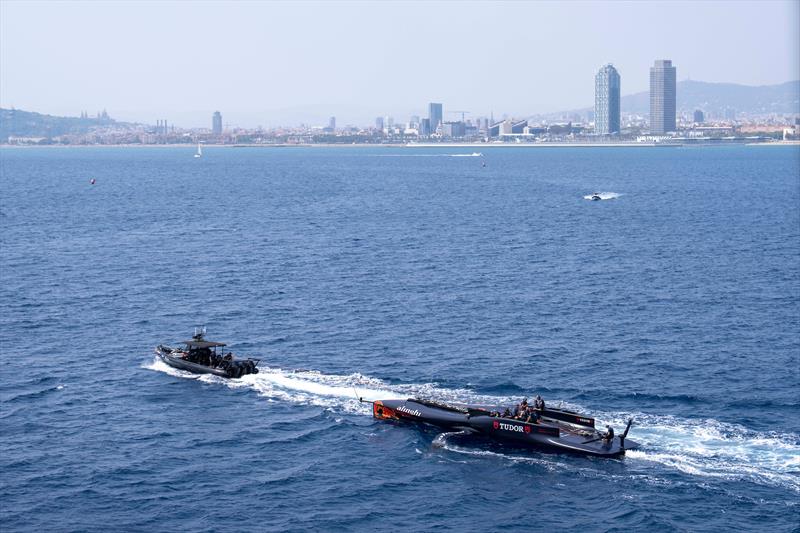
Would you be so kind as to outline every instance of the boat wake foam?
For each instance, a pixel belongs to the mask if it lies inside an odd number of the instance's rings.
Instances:
[[[458,153],[454,154],[450,153],[426,154],[376,154],[372,157],[483,157],[483,154],[480,152],[473,152],[471,153]]]
[[[725,423],[712,419],[690,419],[664,415],[624,412],[595,412],[599,427],[609,424],[622,429],[630,416],[635,419],[630,438],[642,445],[641,449],[628,451],[626,461],[658,464],[694,476],[734,481],[745,481],[787,488],[800,494],[800,435],[794,433],[756,432],[735,424]],[[268,400],[321,407],[332,412],[371,416],[371,405],[357,401],[356,392],[366,400],[420,397],[446,402],[462,402],[485,405],[512,405],[519,397],[480,395],[468,389],[451,389],[439,387],[436,383],[410,384],[393,384],[358,373],[343,375],[326,374],[311,370],[290,370],[268,367],[261,368],[259,373],[232,380],[210,375],[198,375],[175,369],[155,358],[145,368],[180,377],[237,388],[249,388]],[[547,468],[557,468],[559,461],[551,457],[542,458],[539,454],[512,455],[462,446],[452,442],[457,433],[439,434],[433,445],[455,453],[479,456],[498,456],[509,460],[547,464]],[[551,402],[553,406],[579,411],[587,411],[579,405]]]
[[[619,198],[621,195],[620,193],[612,192],[602,192],[597,194],[601,200],[610,200]],[[583,196],[583,199],[592,200],[593,194]]]

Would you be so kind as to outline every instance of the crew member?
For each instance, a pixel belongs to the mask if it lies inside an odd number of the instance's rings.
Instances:
[[[534,408],[537,409],[541,410],[545,409],[545,403],[543,399],[538,394],[534,401]]]
[[[613,440],[614,436],[614,432],[613,428],[609,425],[607,427],[607,431],[605,432],[603,436],[603,440],[607,442],[611,442]]]
[[[519,407],[518,417],[516,418],[523,419],[527,417],[528,405],[527,398],[524,398],[521,403]]]
[[[524,398],[521,403],[517,405],[514,411],[514,418],[522,418],[528,406],[527,399],[528,398]]]
[[[534,423],[534,424],[538,423],[539,419],[539,414],[534,408],[530,407],[527,409],[526,416],[526,420],[525,418],[526,423]]]

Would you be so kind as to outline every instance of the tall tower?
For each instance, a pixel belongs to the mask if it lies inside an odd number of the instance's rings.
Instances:
[[[428,117],[430,121],[430,129],[431,133],[435,133],[437,129],[442,122],[443,113],[442,108],[443,107],[441,103],[429,103],[429,110]]]
[[[616,69],[610,63],[600,68],[595,77],[595,134],[605,134],[620,133],[620,77]]]
[[[656,60],[654,66],[650,68],[650,132],[656,134],[662,134],[676,130],[676,69],[672,64],[671,60]]]
[[[215,111],[212,118],[212,133],[214,136],[218,136],[222,135],[222,117],[220,111]]]

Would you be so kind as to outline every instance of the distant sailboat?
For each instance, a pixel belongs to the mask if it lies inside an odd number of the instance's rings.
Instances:
[[[194,156],[194,158],[200,158],[202,155],[201,145],[198,143],[197,149],[197,153]]]

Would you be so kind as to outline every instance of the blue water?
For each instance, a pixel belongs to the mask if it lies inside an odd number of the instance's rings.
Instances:
[[[743,146],[702,148],[486,149],[486,169],[467,149],[348,148],[208,148],[201,159],[193,159],[194,148],[0,149],[0,526],[5,531],[248,531],[731,530],[791,531],[800,519],[800,149]],[[628,416],[637,419],[629,437],[644,446],[617,461],[518,450],[373,420],[368,407],[355,401],[353,388],[369,399],[419,395],[444,400],[502,403],[540,392],[549,403],[581,409],[620,430]],[[153,346],[183,340],[200,324],[207,325],[210,338],[228,342],[237,354],[262,357],[262,373],[236,381],[188,375],[154,361]],[[582,197],[597,190],[610,199],[593,203]]]

